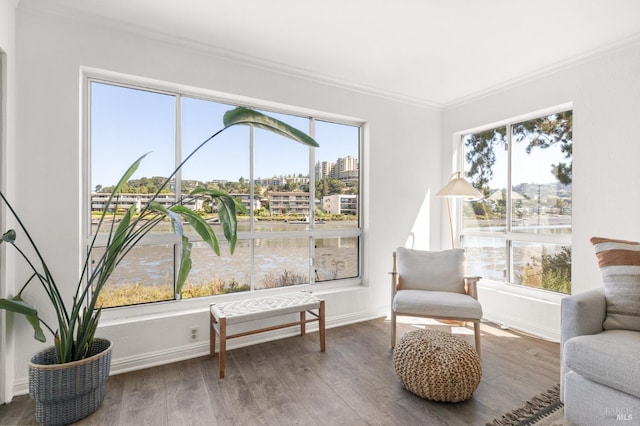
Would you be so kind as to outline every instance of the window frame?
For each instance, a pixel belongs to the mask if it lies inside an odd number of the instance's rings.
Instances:
[[[525,243],[554,244],[572,247],[573,227],[570,234],[541,234],[522,232],[513,232],[512,227],[512,208],[511,191],[507,191],[506,205],[508,206],[505,221],[505,232],[477,231],[464,232],[463,206],[456,202],[454,214],[455,218],[455,237],[460,247],[464,247],[464,236],[499,239],[504,242],[506,272],[502,281],[488,278],[481,279],[481,285],[499,290],[544,300],[556,302],[567,296],[567,294],[520,284],[510,281],[513,273],[512,255],[513,243]],[[460,170],[464,171],[465,154],[464,137],[469,134],[477,133],[502,127],[506,127],[506,137],[508,146],[507,165],[507,188],[512,188],[512,126],[516,124],[554,114],[573,110],[573,103],[565,103],[556,106],[528,113],[455,133],[454,138],[456,156],[454,162]]]
[[[81,253],[84,253],[91,238],[91,127],[91,113],[90,84],[94,82],[176,96],[176,123],[175,148],[177,153],[181,148],[179,119],[180,109],[180,100],[182,96],[207,101],[218,102],[268,111],[268,113],[285,114],[309,119],[310,127],[307,132],[313,136],[316,120],[357,127],[359,131],[358,159],[360,164],[360,172],[358,194],[358,226],[353,228],[330,229],[324,230],[312,227],[308,230],[273,232],[258,232],[251,227],[251,231],[238,233],[238,241],[244,240],[290,238],[308,238],[310,247],[309,258],[310,262],[309,271],[312,276],[314,254],[312,240],[317,239],[339,237],[354,237],[358,239],[357,254],[358,264],[357,277],[326,281],[314,282],[316,277],[310,276],[309,283],[297,285],[258,290],[272,294],[295,291],[323,290],[359,286],[363,285],[364,265],[364,231],[366,220],[364,208],[365,180],[363,169],[364,149],[368,133],[366,121],[350,117],[291,106],[215,91],[87,67],[81,69],[81,172],[82,190]],[[104,310],[102,316],[105,321],[120,321],[135,315],[181,315],[186,310],[203,309],[212,303],[212,298],[235,299],[255,297],[255,290],[253,282],[249,291],[184,299],[180,298],[137,305],[125,305]],[[173,235],[156,235],[152,233],[144,237],[142,244],[179,244],[178,238]],[[310,149],[309,159],[310,199],[315,199],[315,150]],[[313,201],[310,201],[310,223],[314,214]],[[193,242],[200,241],[194,234]],[[249,153],[253,157],[253,148]]]

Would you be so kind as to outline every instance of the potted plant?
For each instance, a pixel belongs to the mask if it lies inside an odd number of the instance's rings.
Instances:
[[[76,287],[75,294],[71,300],[63,300],[59,286],[31,234],[5,195],[0,192],[0,197],[13,217],[20,232],[27,239],[23,245],[18,245],[18,232],[12,229],[3,233],[0,240],[14,247],[30,269],[31,275],[15,297],[0,299],[0,309],[23,315],[33,327],[35,339],[42,342],[47,341],[42,326],[54,337],[54,346],[35,354],[29,365],[29,393],[36,401],[36,418],[40,423],[55,424],[71,423],[90,414],[98,408],[104,397],[105,381],[109,373],[112,343],[95,337],[102,308],[96,304],[101,291],[116,267],[133,247],[160,222],[169,219],[176,234],[181,240],[181,253],[176,280],[176,293],[179,294],[191,268],[191,242],[183,230],[182,221],[187,221],[203,240],[219,255],[220,251],[215,231],[203,218],[178,202],[167,209],[155,200],[182,166],[202,147],[231,126],[243,124],[261,128],[310,146],[319,146],[314,140],[304,133],[280,121],[250,109],[239,107],[224,114],[224,127],[203,142],[175,169],[140,212],[136,214],[134,205],[117,222],[115,213],[109,219],[108,212],[110,207],[117,211],[119,191],[137,169],[146,154],[136,160],[128,169],[113,189],[98,222],[96,231],[87,251]],[[193,191],[190,196],[210,196],[217,202],[220,222],[226,239],[233,254],[237,238],[237,209],[245,210],[241,202],[225,192],[200,188]],[[24,290],[35,281],[45,293],[56,316],[57,325],[51,325],[44,321],[38,310],[23,299]],[[107,230],[107,247],[101,247],[103,254],[95,260],[91,257],[99,230]]]

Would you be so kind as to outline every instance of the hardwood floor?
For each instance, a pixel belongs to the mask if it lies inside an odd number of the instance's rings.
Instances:
[[[218,379],[217,359],[201,358],[114,376],[108,379],[105,401],[97,412],[76,424],[83,425],[279,425],[285,424],[320,425],[483,425],[506,412],[522,405],[529,398],[548,389],[559,382],[559,345],[502,329],[490,323],[482,323],[482,381],[471,399],[458,403],[440,403],[422,399],[405,390],[397,379],[392,364],[392,352],[389,346],[389,322],[382,318],[327,330],[327,351],[321,354],[318,349],[318,332],[310,333],[305,337],[294,337],[229,351],[227,355],[226,379]],[[0,406],[0,425],[35,424],[34,403],[27,395],[14,398],[10,404]],[[472,328],[454,327],[454,332],[473,344]],[[399,323],[398,338],[417,325]],[[448,330],[453,327],[431,322],[427,327]]]

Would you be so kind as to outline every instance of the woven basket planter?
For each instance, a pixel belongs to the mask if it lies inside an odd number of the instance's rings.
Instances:
[[[104,399],[106,381],[109,375],[111,360],[112,342],[106,339],[95,338],[90,357],[81,360],[63,364],[56,364],[57,359],[54,347],[48,348],[34,355],[28,365],[29,371],[29,396],[36,401],[36,419],[40,424],[53,425],[62,425],[72,423],[91,414],[100,406]]]
[[[482,369],[479,356],[474,348],[468,343],[459,337],[436,330],[427,329],[408,332],[394,348],[393,357],[393,365],[397,376],[406,389],[423,398],[438,401],[456,402],[463,401],[471,397],[481,381]]]

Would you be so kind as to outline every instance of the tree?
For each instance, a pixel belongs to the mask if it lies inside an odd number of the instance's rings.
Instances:
[[[163,189],[159,193],[172,193],[173,191],[169,184],[164,186],[165,177],[154,176],[150,178],[144,177],[137,179],[132,179],[121,187],[121,192],[124,193],[153,194],[158,191],[159,187]],[[100,187],[100,192],[109,193],[113,190],[114,186],[104,187],[97,185],[96,190]]]
[[[465,140],[465,159],[470,166],[466,173],[467,177],[471,179],[473,186],[483,192],[485,197],[489,197],[489,189],[488,184],[493,177],[493,170],[496,160],[495,147],[501,144],[506,144],[506,127],[501,127],[494,129],[469,135]]]
[[[547,254],[543,252],[541,256],[542,274],[542,287],[546,289],[555,291],[567,294],[571,294],[571,256],[572,252],[571,247],[563,247],[561,251],[555,255]]]
[[[237,193],[249,193],[249,184],[244,177],[241,176],[238,180],[238,182],[235,189]]]
[[[354,182],[350,181],[352,182],[346,182],[343,191],[344,194],[350,194],[355,195],[359,194],[359,182]]]
[[[572,111],[567,111],[543,117],[533,120],[525,121],[514,126],[514,132],[517,143],[529,138],[529,144],[525,150],[529,155],[535,147],[544,149],[556,144],[560,144],[560,149],[566,159],[571,159],[572,155]],[[551,172],[559,182],[566,185],[572,183],[572,164],[568,163],[553,164]]]
[[[560,183],[567,185],[572,182],[572,164],[570,160],[572,156],[572,110],[550,115],[512,125],[513,140],[517,143],[529,141],[525,151],[529,154],[535,149],[545,149],[558,143],[561,151],[568,161],[552,165],[550,172]],[[473,185],[480,190],[488,197],[488,184],[493,177],[493,170],[496,160],[495,150],[500,146],[501,150],[507,143],[506,133],[507,127],[501,127],[468,135],[465,141],[465,159],[469,165],[466,175],[471,180]]]
[[[345,188],[346,184],[338,179],[325,177],[316,182],[316,196],[321,198],[322,197],[334,194],[340,194],[344,188]]]
[[[285,190],[283,191],[287,191],[291,192],[299,190],[300,186],[301,185],[297,182],[294,182],[293,179],[289,178],[287,178],[283,189]]]

